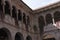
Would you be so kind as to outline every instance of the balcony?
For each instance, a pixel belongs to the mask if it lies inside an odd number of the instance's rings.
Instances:
[[[57,26],[55,26],[51,23],[45,26],[44,27],[44,32],[56,30],[58,29]]]

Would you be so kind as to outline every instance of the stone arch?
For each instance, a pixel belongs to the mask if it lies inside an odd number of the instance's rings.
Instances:
[[[0,31],[0,40],[11,40],[12,38],[11,39],[11,34],[9,30],[5,28],[1,28]]]
[[[26,38],[26,40],[32,40],[31,36],[28,35]]]
[[[54,18],[55,22],[60,21],[60,12],[58,11],[57,10],[54,14]]]
[[[45,25],[44,18],[43,16],[39,16],[38,20],[40,32],[41,35],[43,33],[44,25]]]
[[[17,19],[17,11],[15,6],[12,6],[12,17],[15,19]]]
[[[17,10],[15,6],[12,6],[12,17],[13,17],[15,21],[15,25],[18,25],[17,14]]]
[[[10,14],[10,3],[7,1],[5,1],[5,14],[11,15]]]
[[[4,11],[3,10],[2,0],[0,0],[0,11]]]
[[[56,40],[54,35],[48,34],[43,36],[43,40]]]
[[[18,10],[18,20],[21,21],[22,19],[22,14],[20,10]]]
[[[52,15],[51,14],[47,14],[46,17],[46,24],[48,24],[53,23],[52,19]]]
[[[29,16],[26,16],[26,31],[30,31],[28,29],[30,24],[30,20]]]
[[[23,15],[23,23],[26,24],[26,16],[24,12]]]
[[[17,32],[15,36],[15,40],[24,40],[23,35],[21,33]]]

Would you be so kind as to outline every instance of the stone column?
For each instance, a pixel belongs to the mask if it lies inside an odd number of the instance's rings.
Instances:
[[[45,26],[46,24],[46,16],[45,18],[46,15],[42,16],[44,17]]]
[[[53,25],[55,25],[55,22],[53,13],[51,14],[52,16]]]

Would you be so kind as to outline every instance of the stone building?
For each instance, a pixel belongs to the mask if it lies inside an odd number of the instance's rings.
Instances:
[[[40,37],[44,40],[60,40],[60,2],[53,4],[49,6],[47,6],[43,8],[36,10],[34,10],[35,17],[33,18],[35,18],[35,22],[37,22],[36,25],[37,23],[37,27],[39,27],[40,31]]]
[[[60,31],[58,27],[60,26],[59,21],[60,23],[59,19],[60,21],[60,2],[57,3],[43,8],[35,10],[33,10],[26,5],[23,1],[19,0],[0,0],[0,40],[59,40],[60,38]]]

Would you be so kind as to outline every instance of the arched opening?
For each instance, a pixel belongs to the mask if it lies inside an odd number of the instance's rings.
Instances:
[[[46,17],[46,24],[48,24],[53,23],[51,14],[47,14]]]
[[[2,0],[0,0],[0,19],[3,19],[3,7]]]
[[[30,31],[28,30],[30,23],[30,21],[29,16],[26,16],[26,31]]]
[[[27,35],[26,40],[32,40],[32,39],[29,35],[28,37]]]
[[[43,32],[45,24],[43,16],[40,16],[38,19],[39,27],[40,31],[40,35],[44,33]]]
[[[22,19],[22,15],[20,10],[18,10],[18,20],[21,21]]]
[[[30,25],[30,19],[28,15],[27,18],[27,25]]]
[[[8,1],[5,1],[5,14],[11,15],[10,14],[10,6]]]
[[[0,11],[4,11],[3,10],[2,0],[0,0]]]
[[[56,24],[57,21],[60,21],[60,12],[58,11],[57,10],[54,14],[54,18]]]
[[[26,24],[26,16],[24,12],[23,15],[23,23]]]
[[[11,40],[11,36],[9,30],[8,30],[4,28],[0,29],[0,40]]]
[[[15,39],[16,40],[24,40],[24,39],[22,34],[18,32],[17,34],[16,32]]]
[[[15,20],[15,25],[18,25],[17,15],[17,11],[15,7],[16,6],[12,6],[12,16]]]
[[[17,19],[17,14],[15,6],[13,6],[12,9],[12,17],[15,19]]]
[[[37,32],[37,26],[35,25],[33,26],[34,32]]]

